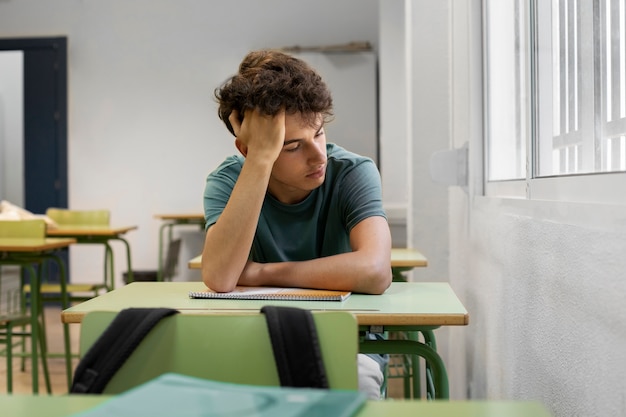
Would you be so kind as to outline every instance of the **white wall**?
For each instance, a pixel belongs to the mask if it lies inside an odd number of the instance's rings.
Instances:
[[[404,0],[389,0],[380,2],[379,13],[379,81],[380,129],[380,168],[383,180],[383,196],[390,225],[396,236],[401,234],[397,231],[404,229],[404,241],[410,244],[412,222],[408,214],[411,197],[411,177],[412,167],[410,163],[411,155],[411,131],[412,95],[407,93],[411,90],[411,69],[410,50],[411,44],[409,3]]]
[[[232,138],[217,116],[212,91],[236,70],[241,58],[251,49],[266,47],[331,45],[366,40],[378,50],[378,0],[296,2],[287,0],[238,0],[234,1],[172,0],[97,1],[89,0],[21,0],[0,3],[0,37],[68,36],[69,130],[68,136],[69,206],[76,209],[110,208],[114,225],[136,224],[140,228],[127,235],[132,247],[134,269],[155,269],[157,262],[157,243],[159,223],[153,216],[158,213],[201,212],[204,178],[225,156],[236,153]],[[101,272],[102,253],[99,247],[72,247],[71,269],[74,280],[94,280]],[[185,234],[181,255],[183,279],[200,279],[196,271],[188,271],[185,260],[201,252],[201,233],[190,228]],[[116,244],[116,277],[120,282],[124,266],[122,247]],[[385,181],[393,185],[395,175],[404,178],[406,173],[387,170]]]
[[[429,260],[428,267],[415,270],[412,277],[416,280],[448,280],[448,196],[446,188],[436,184],[431,179],[429,169],[429,159],[435,151],[451,148],[451,127],[450,42],[450,0],[442,0],[435,2],[428,0],[411,0],[409,4],[411,47],[410,46],[412,107],[411,118],[411,158],[410,173],[411,183],[410,218],[412,223],[409,231],[412,245],[422,250]]]
[[[410,273],[410,280],[448,281],[448,197],[446,188],[432,183],[429,171],[429,160],[432,152],[451,147],[450,124],[450,23],[450,5],[448,1],[408,0],[386,0],[380,2],[380,95],[381,117],[381,167],[384,182],[389,173],[405,173],[406,177],[390,176],[394,179],[383,184],[384,197],[392,225],[396,216],[402,219],[407,216],[407,245],[421,249],[428,259],[428,267],[416,269]]]

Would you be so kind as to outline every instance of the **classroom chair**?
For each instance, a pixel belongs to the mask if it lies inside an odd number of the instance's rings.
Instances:
[[[42,305],[59,305],[63,308],[67,308],[73,303],[85,301],[97,296],[101,293],[113,289],[114,285],[113,256],[112,249],[109,244],[105,242],[104,275],[100,281],[88,283],[75,283],[65,282],[66,290],[66,298],[62,298],[63,293],[61,283],[55,282],[41,282],[40,293]],[[109,226],[110,220],[110,214],[108,210],[73,210],[58,208],[48,208],[45,214],[50,219],[59,227],[72,228],[82,228],[92,226]],[[69,330],[68,325],[64,324],[65,341],[66,349],[62,354],[54,353],[48,353],[48,357],[64,356],[70,362],[72,354],[69,345]],[[30,291],[30,287],[27,283],[23,289],[27,295]],[[68,385],[71,381],[71,370],[68,370]],[[103,244],[101,241],[93,243]],[[45,324],[44,320],[43,324],[45,333]],[[45,266],[50,267],[50,263]]]
[[[182,239],[178,238],[169,241],[166,255],[161,277],[163,281],[172,281],[176,275],[179,261]],[[158,270],[133,270],[133,281],[159,281],[159,271]],[[128,284],[128,273],[124,272],[123,275],[123,280],[125,284]]]
[[[96,296],[101,292],[111,291],[114,287],[114,282],[113,259],[112,249],[108,243],[105,243],[104,273],[103,280],[90,283],[67,283],[66,289],[69,302],[80,302],[85,301]],[[110,214],[109,210],[73,210],[57,208],[49,208],[46,212],[46,216],[53,220],[59,227],[68,227],[109,226],[110,222]],[[58,302],[60,293],[60,285],[53,283],[43,283],[41,291],[44,302]]]
[[[31,335],[29,326],[31,322],[31,317],[28,311],[22,308],[21,295],[21,289],[3,291],[1,279],[0,282],[0,345],[2,345],[0,353],[6,356],[6,384],[8,394],[13,392],[13,356],[26,357],[31,357],[30,352],[25,349],[25,342]],[[31,352],[33,348],[39,349],[39,355],[42,365],[47,392],[51,393],[50,379],[44,347],[45,339],[41,327],[39,327],[39,347],[35,347],[31,346]],[[14,349],[19,346],[23,349],[18,353],[14,353]],[[36,363],[31,366],[38,366]]]
[[[26,256],[22,258],[17,257],[5,258],[0,257],[0,266],[5,265],[19,266],[19,284],[14,288],[8,288],[7,284],[3,287],[3,281],[0,273],[0,343],[1,347],[0,351],[6,358],[6,365],[7,393],[13,393],[13,357],[30,358],[32,362],[32,352],[38,351],[42,366],[47,392],[51,394],[51,387],[47,361],[43,325],[39,325],[36,330],[31,328],[31,310],[27,308],[23,291],[25,274],[23,270],[27,268],[30,274],[41,274],[41,267],[37,271],[33,265],[34,260]],[[7,221],[0,221],[0,238],[21,239],[43,239],[45,235],[45,222],[41,219],[35,220]],[[26,350],[26,339],[31,337],[31,331],[38,331],[39,346],[30,346],[30,350]],[[39,303],[35,311],[39,319],[43,324],[43,312]],[[18,354],[13,351],[16,347],[22,348]],[[35,392],[36,381],[33,381],[33,392]],[[38,363],[30,363],[34,367],[39,367]]]
[[[226,382],[256,385],[280,386],[271,343],[264,315],[260,313],[247,314],[241,313],[223,314],[177,314],[161,320],[143,340],[105,387],[103,394],[117,394],[148,381],[164,373],[169,372]],[[313,313],[330,389],[358,390],[357,369],[358,335],[356,318],[350,313],[318,311]],[[115,317],[117,312],[92,312],[85,316],[81,324],[80,351],[83,356]]]
[[[181,238],[170,240],[163,268],[162,279],[165,281],[171,281],[176,274],[178,266],[181,244]]]

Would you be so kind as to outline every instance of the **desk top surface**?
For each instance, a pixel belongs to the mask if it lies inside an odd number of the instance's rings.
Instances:
[[[192,299],[188,296],[189,291],[199,291],[207,289],[202,282],[134,282],[64,310],[61,314],[63,323],[79,323],[87,312],[96,311],[119,311],[129,307],[144,308],[163,307],[177,309],[184,313],[205,314],[221,314],[239,312],[256,314],[263,305],[293,306],[313,310],[348,311],[355,315],[359,325],[371,326],[436,327],[447,325],[467,325],[469,321],[469,314],[449,284],[445,282],[394,282],[383,295],[352,294],[346,301],[311,301]]]
[[[20,238],[0,238],[0,252],[36,252],[52,250],[66,247],[76,242],[76,240],[72,238],[44,238],[38,239],[34,238],[30,239]]]
[[[426,267],[428,264],[427,258],[418,250],[413,248],[392,248],[391,253],[391,267],[405,267],[409,268],[418,267]],[[200,269],[201,265],[202,255],[198,255],[190,260],[187,265],[191,269]]]
[[[163,220],[185,220],[190,221],[194,220],[203,221],[205,220],[203,213],[173,213],[171,214],[158,214],[154,215],[155,218]]]
[[[423,416],[454,417],[458,416],[471,417],[550,417],[551,415],[545,407],[537,402],[491,401],[445,401],[396,400],[392,401],[368,401],[354,417],[373,417],[392,416],[396,417]],[[68,395],[56,396],[17,394],[10,395],[0,394],[0,407],[5,415],[19,417],[65,417],[81,411],[85,411],[113,397],[104,395]]]
[[[391,248],[391,267],[426,267],[428,263],[426,258],[418,249],[412,248]]]
[[[139,226],[99,226],[77,225],[65,225],[47,229],[46,234],[49,236],[54,236],[58,237],[63,236],[79,237],[88,236],[116,236],[127,233],[129,231],[137,229]]]

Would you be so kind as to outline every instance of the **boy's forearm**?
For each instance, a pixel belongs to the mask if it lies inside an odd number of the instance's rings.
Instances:
[[[391,282],[392,277],[389,256],[386,260],[379,256],[371,256],[364,253],[350,252],[306,261],[257,264],[246,268],[240,282],[246,285],[258,285],[312,288],[353,291],[357,293],[376,294],[381,294],[387,289]]]
[[[231,291],[236,285],[247,261],[257,225],[259,216],[265,195],[266,186],[262,186],[263,181],[268,182],[272,165],[247,161],[244,165],[228,202],[218,221],[208,229],[206,236],[202,254],[202,276],[204,283],[215,291],[224,292]]]

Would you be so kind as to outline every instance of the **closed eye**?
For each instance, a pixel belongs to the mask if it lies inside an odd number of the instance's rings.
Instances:
[[[294,152],[298,150],[301,146],[300,142],[298,140],[297,142],[293,142],[286,145],[284,145],[283,150],[287,152]]]

